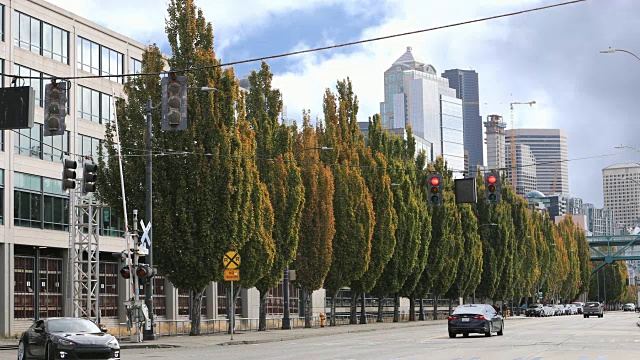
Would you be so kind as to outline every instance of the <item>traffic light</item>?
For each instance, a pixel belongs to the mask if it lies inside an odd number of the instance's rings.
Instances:
[[[65,83],[58,83],[54,78],[51,83],[45,85],[44,108],[45,113],[44,120],[44,136],[63,135],[66,128],[65,120],[66,112],[66,90]]]
[[[125,279],[130,279],[131,275],[129,265],[126,265],[122,267],[120,271],[119,271],[121,276]]]
[[[82,192],[86,194],[86,193],[95,192],[96,188],[97,173],[97,165],[89,162],[85,162],[83,166]]]
[[[170,73],[169,77],[162,78],[161,84],[162,88],[162,125],[161,130],[166,131],[171,131],[186,130],[187,126],[187,76],[178,76],[174,73]]]
[[[486,200],[487,204],[500,204],[500,187],[501,189],[500,180],[500,175],[496,172],[492,172],[484,175],[485,182],[485,186]]]
[[[77,168],[77,162],[66,158],[63,162],[62,185],[62,190],[65,191],[69,189],[75,189],[76,183],[75,178],[76,180],[76,173],[75,169]]]
[[[144,279],[151,279],[156,273],[155,269],[150,266],[146,264],[139,264],[136,270],[136,274],[139,278]]]
[[[428,197],[428,206],[442,206],[442,175],[438,174],[429,174],[427,178],[429,192]]]

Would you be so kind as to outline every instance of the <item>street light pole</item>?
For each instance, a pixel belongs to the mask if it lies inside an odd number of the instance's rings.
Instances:
[[[623,52],[629,54],[633,56],[637,59],[640,60],[640,57],[639,57],[635,54],[632,52],[626,50],[620,49],[613,49],[609,48],[608,50],[601,50],[600,53],[605,54],[609,54],[619,52]]]
[[[290,274],[288,265],[284,272],[283,283],[283,290],[284,304],[282,324],[281,329],[283,330],[287,330],[291,329],[289,304],[290,300],[289,286],[290,280]],[[323,146],[319,147],[305,148],[301,150],[294,155],[294,160],[298,161],[297,158],[303,151],[310,150],[323,150],[321,151],[333,150],[333,148]],[[308,293],[307,296],[311,296]]]

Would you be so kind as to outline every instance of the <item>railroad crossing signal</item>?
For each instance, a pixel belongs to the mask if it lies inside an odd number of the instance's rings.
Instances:
[[[225,269],[224,274],[224,280],[227,281],[240,281],[240,270],[236,269]]]
[[[234,269],[238,269],[239,266],[241,261],[240,256],[236,251],[228,251],[223,257],[223,264],[226,270],[227,269],[234,270]]]

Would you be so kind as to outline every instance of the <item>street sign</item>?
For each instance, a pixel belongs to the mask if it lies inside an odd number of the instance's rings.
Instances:
[[[224,280],[227,281],[239,281],[240,279],[240,270],[234,269],[225,269],[224,272]]]
[[[228,251],[223,257],[223,264],[226,270],[227,269],[237,269],[240,265],[240,255],[235,251]]]

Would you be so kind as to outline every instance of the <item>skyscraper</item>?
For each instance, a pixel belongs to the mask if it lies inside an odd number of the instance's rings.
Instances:
[[[392,65],[384,74],[384,97],[385,101],[380,103],[380,112],[382,119],[382,125],[387,129],[405,128],[410,125],[418,141],[424,144],[424,148],[431,150],[427,155],[428,160],[432,161],[438,156],[442,155],[452,169],[463,170],[464,166],[464,157],[462,103],[456,96],[455,90],[450,88],[448,80],[438,76],[434,67],[417,60],[413,56],[411,47],[407,47],[407,51],[400,57]]]
[[[614,211],[616,222],[626,227],[631,227],[635,226],[640,218],[640,164],[634,163],[625,163],[608,166],[602,170],[603,182],[604,207]]]
[[[486,130],[487,140],[486,138],[487,150],[487,168],[490,170],[504,169],[506,164],[505,149],[505,132],[506,124],[500,115],[488,115],[487,120],[484,124]]]
[[[516,157],[516,170],[517,174],[516,181],[516,185],[515,189],[517,194],[524,195],[533,190],[537,190],[538,186],[537,179],[537,173],[536,160],[529,146],[527,145],[516,143],[515,149]],[[511,155],[509,139],[507,138],[505,151],[506,175],[507,180],[511,178]]]
[[[462,100],[462,108],[464,131],[464,149],[469,152],[469,166],[472,177],[474,175],[478,165],[483,165],[484,150],[482,128],[482,120],[479,109],[479,93],[478,74],[473,70],[450,69],[443,72],[442,77],[449,80],[449,86],[456,90],[456,97]]]
[[[513,134],[516,144],[523,144],[529,146],[532,153],[535,158],[536,166],[537,190],[549,195],[556,194],[569,194],[568,171],[568,155],[566,131],[559,129],[518,129],[512,130],[506,130],[506,138],[509,142]],[[507,146],[506,152],[511,152],[510,146]],[[508,162],[507,167],[512,166]]]

